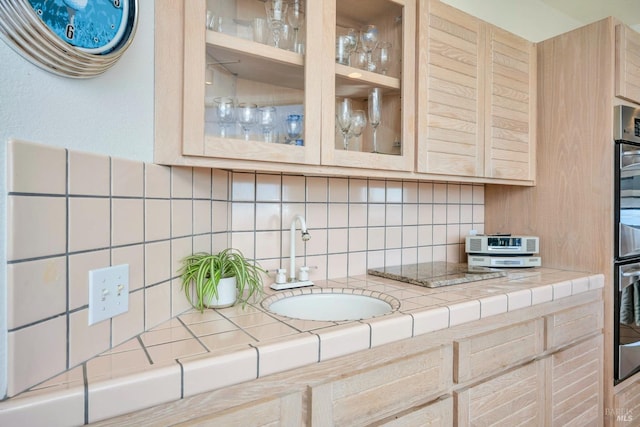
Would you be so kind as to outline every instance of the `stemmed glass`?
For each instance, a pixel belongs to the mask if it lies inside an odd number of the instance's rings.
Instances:
[[[372,88],[369,93],[368,100],[368,110],[369,122],[373,129],[373,152],[378,154],[376,134],[377,128],[380,124],[381,120],[381,113],[382,93],[380,88]]]
[[[389,42],[380,42],[377,47],[374,51],[374,59],[376,71],[380,72],[381,74],[386,75],[390,65],[391,61],[391,54],[392,44]]]
[[[272,106],[265,106],[258,109],[258,122],[262,129],[263,138],[265,142],[273,142],[273,130],[275,125],[276,117],[276,108]]]
[[[354,110],[351,115],[350,127],[348,133],[348,138],[359,137],[362,133],[366,125],[367,121],[365,111],[361,110]]]
[[[289,114],[285,122],[288,139],[289,144],[296,144],[296,140],[301,136],[302,132],[302,125],[303,121],[302,119],[302,115],[296,114]]]
[[[265,3],[265,8],[269,27],[271,31],[275,47],[279,47],[281,33],[287,14],[288,3],[283,0],[267,0]]]
[[[376,47],[378,43],[379,37],[379,33],[378,28],[374,25],[370,24],[365,26],[361,29],[360,36],[361,45],[367,56],[367,71],[374,71],[375,67],[372,61],[372,52]]]
[[[248,141],[251,128],[257,123],[257,105],[252,103],[240,103],[237,108],[238,120],[242,128],[244,135],[244,139]]]
[[[343,145],[345,150],[348,150],[348,135],[351,125],[352,110],[352,106],[351,99],[345,98],[341,101],[337,102],[336,109],[336,122],[343,136]]]
[[[293,51],[302,55],[303,51],[303,44],[299,40],[299,31],[304,21],[303,0],[292,0],[292,1],[288,8],[288,12],[287,17],[289,25],[293,28],[294,32],[293,43]]]
[[[229,97],[215,97],[214,101],[216,109],[216,115],[217,115],[220,128],[221,136],[223,138],[227,137],[227,133],[226,129],[228,125],[234,123],[235,119],[235,102],[233,98]]]

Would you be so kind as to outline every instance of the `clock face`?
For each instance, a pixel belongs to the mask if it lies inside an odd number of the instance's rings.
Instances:
[[[123,45],[132,32],[135,12],[131,0],[28,0],[32,8],[42,21],[46,25],[53,31],[56,36],[65,42],[91,54],[104,54],[114,51]]]

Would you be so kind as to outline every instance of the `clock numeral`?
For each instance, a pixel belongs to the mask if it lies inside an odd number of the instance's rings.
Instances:
[[[113,3],[114,7],[119,8],[121,7],[121,0],[113,0]]]
[[[69,24],[69,25],[66,26],[66,37],[71,40],[73,40],[75,33],[75,28],[74,26]]]

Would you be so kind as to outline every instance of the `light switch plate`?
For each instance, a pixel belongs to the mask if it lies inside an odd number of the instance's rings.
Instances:
[[[89,303],[88,324],[91,325],[117,315],[128,311],[129,293],[129,264],[123,264],[115,266],[93,270],[89,271]]]

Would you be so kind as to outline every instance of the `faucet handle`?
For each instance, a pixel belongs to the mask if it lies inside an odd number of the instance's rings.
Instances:
[[[280,284],[286,283],[287,281],[286,273],[286,269],[279,268],[277,271],[277,273],[275,279],[275,283]]]
[[[317,269],[317,266],[301,266],[299,270],[299,280],[304,281],[310,280],[309,279],[309,272],[310,268]]]

